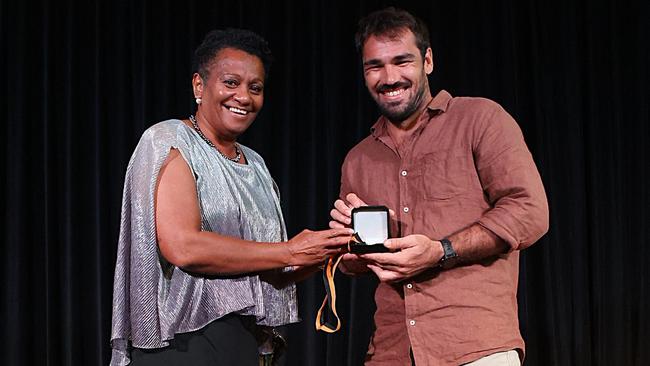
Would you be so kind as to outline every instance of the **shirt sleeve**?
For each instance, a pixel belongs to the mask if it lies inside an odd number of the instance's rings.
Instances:
[[[549,219],[547,199],[541,179],[531,154],[526,145],[520,128],[511,116],[497,104],[491,117],[477,123],[479,127],[473,148],[476,167],[485,193],[492,207],[480,219],[478,223],[498,236],[509,244],[511,250],[521,250],[531,245],[547,232]]]
[[[350,193],[354,193],[359,196],[359,198],[368,203],[368,197],[365,196],[366,191],[364,182],[365,182],[364,177],[360,168],[363,164],[362,162],[365,149],[364,140],[351,149],[347,154],[343,162],[341,169],[341,183],[340,187],[339,198],[345,201],[346,196]]]

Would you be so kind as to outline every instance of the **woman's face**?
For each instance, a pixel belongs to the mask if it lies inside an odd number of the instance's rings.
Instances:
[[[265,73],[262,61],[258,57],[241,50],[232,48],[224,48],[217,53],[209,69],[207,80],[201,79],[199,75],[195,74],[193,80],[195,96],[202,98],[202,102],[198,107],[197,114],[211,126],[218,138],[227,139],[234,139],[246,130],[256,118],[258,111],[262,108],[264,97],[264,85]]]

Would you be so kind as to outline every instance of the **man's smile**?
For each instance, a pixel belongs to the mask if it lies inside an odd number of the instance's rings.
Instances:
[[[410,83],[406,82],[400,82],[389,85],[384,84],[377,87],[377,92],[383,99],[387,99],[391,100],[395,99],[399,99],[406,90],[410,88]]]
[[[397,89],[384,92],[381,94],[391,97],[397,96],[403,93],[406,90],[403,88],[399,88],[401,89]]]

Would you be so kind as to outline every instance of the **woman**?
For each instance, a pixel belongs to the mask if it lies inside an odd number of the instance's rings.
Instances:
[[[265,79],[270,63],[271,56],[265,41],[250,31],[229,29],[209,32],[195,53],[195,72],[192,82],[197,105],[196,115],[186,120],[169,120],[154,125],[143,134],[127,168],[114,287],[112,332],[112,365],[215,365],[258,365],[258,348],[268,354],[273,327],[298,321],[294,280],[309,273],[328,256],[338,253],[350,234],[349,229],[336,229],[314,232],[306,230],[287,241],[277,190],[263,160],[256,152],[235,141],[250,126],[263,104]]]

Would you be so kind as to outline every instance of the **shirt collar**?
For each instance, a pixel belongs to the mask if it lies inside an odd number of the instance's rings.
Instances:
[[[426,112],[429,119],[435,115],[446,112],[447,109],[452,98],[451,94],[444,90],[441,90],[429,103],[427,106],[427,110]],[[375,122],[371,128],[371,134],[377,138],[388,134],[386,124],[390,123],[384,116],[380,116],[378,120]],[[423,123],[420,128],[421,128],[425,125]]]

